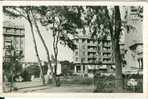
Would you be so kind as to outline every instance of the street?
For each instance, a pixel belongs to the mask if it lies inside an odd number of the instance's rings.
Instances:
[[[74,84],[76,85],[68,84],[61,84],[61,85],[60,87],[56,87],[56,86],[52,84],[46,85],[42,85],[41,81],[39,79],[34,81],[28,82],[23,82],[15,83],[15,86],[19,89],[14,92],[20,93],[35,92],[44,93],[48,92],[46,93],[52,92],[50,93],[55,92],[63,93],[67,92],[65,93],[70,92],[77,92],[75,93],[80,92],[93,92],[94,90],[94,86],[92,85],[80,85]]]

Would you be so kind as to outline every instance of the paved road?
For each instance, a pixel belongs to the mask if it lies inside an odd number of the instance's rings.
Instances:
[[[64,93],[63,92],[69,93],[67,92],[93,92],[94,88],[94,86],[92,85],[83,85],[73,84],[75,85],[69,84],[61,84],[61,86],[59,87],[57,87],[54,85],[49,84],[51,85],[45,85],[43,86],[40,80],[41,79],[36,79],[35,81],[29,82],[25,82],[15,83],[15,86],[19,89],[16,91],[14,91],[19,93],[30,92],[39,92],[44,93],[45,91],[45,93],[49,92],[53,93],[51,92],[57,92],[62,93],[60,92]]]
[[[47,93],[48,92],[53,93],[57,92],[60,93],[66,93],[77,92],[75,93],[80,92],[93,92],[94,88],[91,84],[91,86],[83,85],[61,85],[60,87],[56,87],[52,85],[49,85],[43,86],[42,85],[40,86],[27,87],[18,89],[16,92],[20,93],[24,93],[25,92],[26,93],[27,92],[31,93],[29,92],[34,92]]]

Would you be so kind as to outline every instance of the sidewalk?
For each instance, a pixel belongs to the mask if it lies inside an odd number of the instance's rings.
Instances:
[[[34,87],[33,89],[33,87],[21,89],[19,89],[16,91],[14,92],[21,93],[29,93],[27,92],[31,93],[29,92],[45,93],[66,93],[77,92],[75,93],[80,92],[84,93],[82,92],[88,93],[86,92],[90,93],[94,91],[92,90],[94,90],[92,86],[80,86],[76,85],[66,86],[59,86],[61,87],[52,86],[48,85],[50,86],[42,86]]]
[[[78,85],[74,84],[76,85],[68,84],[61,84],[61,85],[60,87],[56,87],[56,86],[52,84],[48,85],[42,85],[42,82],[39,80],[34,80],[36,81],[28,82],[24,82],[16,83],[15,86],[19,89],[13,92],[20,93],[35,92],[42,93],[46,93],[50,92],[50,93],[54,92],[52,93],[56,92],[60,93],[64,93],[77,92],[75,93],[80,92],[93,92],[94,90],[94,89],[93,85],[87,86],[89,85]]]

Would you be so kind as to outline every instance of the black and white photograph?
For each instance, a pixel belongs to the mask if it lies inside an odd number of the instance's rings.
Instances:
[[[73,5],[53,6],[49,5],[31,6],[5,6],[3,8],[3,25],[3,58],[2,62],[3,66],[2,74],[3,82],[3,93],[28,93],[32,92],[37,93],[143,93],[143,45],[143,6],[134,5],[132,6],[106,5],[108,6],[102,5],[95,6],[89,5],[79,5],[71,6]]]

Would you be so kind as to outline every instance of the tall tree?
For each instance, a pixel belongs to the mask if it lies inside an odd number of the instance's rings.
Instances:
[[[73,34],[77,33],[76,31],[76,27],[74,23],[79,21],[75,19],[80,17],[77,16],[80,14],[77,14],[78,12],[77,13],[72,11],[73,10],[69,10],[69,13],[68,13],[67,12],[69,8],[72,9],[72,7],[66,8],[68,7],[48,7],[42,6],[38,7],[34,6],[34,7],[27,6],[19,7],[10,7],[8,8],[12,10],[9,10],[9,11],[5,9],[5,12],[14,16],[23,16],[29,23],[31,28],[32,34],[34,37],[33,28],[33,24],[35,28],[36,29],[39,36],[45,49],[47,54],[47,58],[50,70],[51,70],[51,73],[54,79],[55,80],[56,80],[57,62],[58,50],[58,46],[59,42],[61,44],[68,45],[71,49],[75,49],[76,47],[73,42],[68,35],[69,34],[73,35]],[[53,33],[54,42],[53,43],[54,54],[55,62],[55,69],[53,72],[53,66],[52,68],[51,61],[49,51],[46,44],[44,39],[42,35],[42,33],[38,25],[38,19],[39,18],[35,17],[39,15],[41,15],[41,19],[45,17],[48,18],[47,21],[43,22],[41,20],[41,22],[45,27],[45,23],[50,24],[52,24],[53,25],[49,28],[52,29]],[[37,46],[36,42],[34,42],[35,46],[35,51],[37,51]],[[38,53],[39,52],[35,52],[37,53],[38,61],[40,61],[40,59]],[[52,11],[52,16],[49,16],[48,13],[51,13]],[[73,17],[73,15],[77,15],[76,17]],[[35,39],[33,36],[33,41],[35,41]],[[70,14],[68,15],[66,14]],[[54,73],[55,71],[55,75]]]
[[[75,17],[78,17],[77,20],[79,20],[80,16],[79,18],[78,16],[78,12],[74,12],[72,9],[75,7],[60,7],[56,6],[54,7],[42,7],[42,9],[38,9],[42,11],[40,11],[41,13],[44,8],[44,10],[46,9],[45,13],[42,13],[42,17],[41,22],[43,26],[49,26],[49,27],[52,31],[53,40],[52,45],[53,43],[54,59],[54,64],[55,62],[54,67],[55,67],[54,70],[55,76],[57,73],[56,74],[57,70],[58,54],[59,53],[58,46],[58,44],[62,44],[66,45],[73,50],[76,48],[76,44],[75,46],[72,40],[69,36],[69,35],[73,36],[73,35],[77,34],[76,30],[78,26],[76,23],[77,23],[75,19],[77,18]],[[59,83],[58,81],[57,83]]]
[[[42,79],[42,83],[45,84],[45,79],[43,73],[42,67],[41,60],[39,56],[36,42],[35,37],[33,25],[31,15],[30,17],[30,12],[29,12],[31,9],[31,7],[19,7],[9,6],[5,6],[3,9],[5,14],[6,14],[12,17],[22,17],[26,19],[29,23],[30,26],[33,39],[34,45],[35,50],[38,61],[40,65],[39,68],[40,66],[40,72],[41,74],[40,75]]]
[[[30,13],[28,12],[27,11],[27,16],[29,24],[30,24],[32,36],[33,38],[34,46],[37,58],[38,61],[40,65],[39,67],[40,69],[40,76],[42,79],[43,86],[45,84],[45,80],[43,72],[42,67],[41,59],[40,59],[37,47],[37,45],[34,32],[33,27],[33,25],[30,17]]]
[[[50,70],[51,70],[51,74],[53,78],[54,81],[55,79],[55,78],[52,65],[51,62],[49,51],[49,50],[45,41],[42,35],[36,20],[35,13],[32,13],[35,11],[31,10],[30,11],[30,12],[32,16],[34,24],[36,28],[38,34],[42,42],[42,43],[44,46],[47,56],[47,58]],[[36,9],[36,8],[35,7],[35,9]]]
[[[120,46],[119,44],[120,40],[121,26],[121,18],[119,6],[115,6],[114,9],[115,13],[114,11],[115,15],[115,20],[114,18],[115,24],[114,22],[115,29],[112,29],[114,28],[110,26],[111,40],[112,41],[113,53],[115,61],[116,71],[116,77],[115,75],[116,81],[116,85],[115,83],[118,93],[120,90],[121,92],[123,88],[123,84],[122,69],[122,65],[121,63],[122,59],[121,61]],[[115,31],[112,31],[113,30]]]
[[[87,11],[89,15],[87,15],[88,19],[86,20],[90,19],[87,24],[88,25],[90,29],[90,33],[92,34],[92,37],[97,37],[98,39],[98,43],[104,39],[107,39],[107,36],[110,36],[111,38],[113,53],[113,58],[115,63],[116,69],[116,77],[115,75],[116,81],[116,88],[118,92],[121,91],[122,91],[123,87],[122,69],[121,61],[120,48],[119,42],[120,40],[121,26],[121,19],[120,10],[119,6],[115,6],[111,8],[109,8],[106,6],[87,6]],[[94,21],[91,21],[91,19],[94,19]]]

